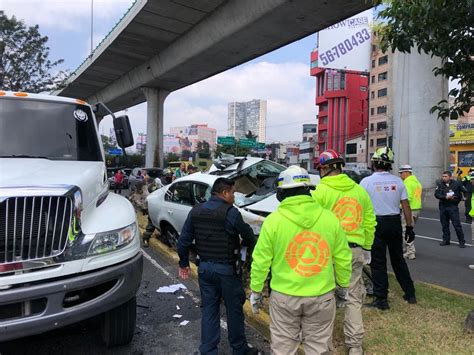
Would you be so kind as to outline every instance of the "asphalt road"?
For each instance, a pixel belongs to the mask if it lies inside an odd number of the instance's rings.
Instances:
[[[422,281],[438,285],[465,293],[474,295],[474,271],[468,268],[468,264],[474,264],[474,247],[470,243],[471,239],[471,225],[462,222],[465,239],[469,243],[465,249],[458,248],[457,239],[454,229],[451,224],[451,246],[439,246],[442,239],[441,225],[439,219],[439,212],[434,209],[424,209],[416,226],[415,231],[417,235],[415,243],[416,249],[416,259],[407,261],[413,280]],[[460,219],[464,222],[464,216]]]
[[[177,278],[177,266],[169,264],[152,250],[148,248],[145,251],[143,279],[137,295],[137,325],[135,335],[131,345],[107,349],[101,340],[99,327],[100,319],[95,318],[51,332],[0,344],[0,355],[30,354],[34,355],[51,354],[112,354],[116,355],[127,354],[198,354],[198,349],[200,342],[200,328],[199,287],[192,279],[183,283],[188,287],[187,292],[179,291],[175,294],[164,294],[155,292],[159,287],[183,282]],[[269,345],[257,331],[248,325],[246,331],[248,343],[269,354]],[[227,339],[225,307],[221,307],[221,342],[219,354],[231,354]],[[184,320],[190,321],[186,326],[178,326]],[[172,318],[176,314],[183,315],[180,319]],[[182,295],[184,299],[177,298]]]

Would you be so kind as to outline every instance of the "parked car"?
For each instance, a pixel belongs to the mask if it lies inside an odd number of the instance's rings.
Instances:
[[[163,169],[159,168],[149,168],[144,167],[140,168],[134,168],[131,172],[129,178],[128,176],[129,186],[131,191],[136,191],[137,187],[142,185],[143,183],[143,179],[138,178],[138,172],[141,171],[143,175],[144,171],[146,171],[149,177],[156,181],[156,179],[160,179],[163,173]]]
[[[171,246],[175,246],[178,238],[188,214],[194,205],[207,201],[210,197],[213,184],[220,177],[230,178],[235,181],[235,205],[240,211],[244,219],[253,229],[255,234],[259,234],[261,226],[265,218],[278,207],[279,202],[276,198],[276,181],[278,176],[286,167],[268,160],[253,157],[237,158],[232,157],[225,161],[221,160],[214,163],[206,172],[200,172],[177,179],[171,184],[161,188],[150,194],[147,198],[149,216],[154,226],[159,229],[166,238]],[[319,176],[310,175],[311,179],[316,185],[319,181]]]

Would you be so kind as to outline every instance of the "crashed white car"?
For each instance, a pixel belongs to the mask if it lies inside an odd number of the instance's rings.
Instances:
[[[211,195],[211,189],[215,181],[220,177],[230,178],[235,181],[235,205],[241,213],[245,222],[249,224],[257,236],[265,218],[278,207],[279,202],[276,198],[276,180],[278,176],[286,167],[271,161],[253,157],[240,158],[226,157],[215,162],[206,172],[193,174],[178,179],[171,184],[155,191],[147,197],[149,216],[154,226],[160,230],[170,245],[175,246],[181,230],[190,211],[194,205],[207,201]],[[320,176],[310,175],[312,183],[318,184]]]

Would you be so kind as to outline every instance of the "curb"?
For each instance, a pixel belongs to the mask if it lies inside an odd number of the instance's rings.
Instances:
[[[247,299],[243,307],[245,318],[245,320],[259,332],[267,339],[270,339],[270,328],[269,330],[270,319],[269,315],[261,309],[260,310],[259,314],[254,314],[251,307],[250,303]],[[163,243],[157,239],[153,237],[149,239],[149,247],[153,249],[156,252],[163,256],[171,263],[177,265],[179,260],[179,258],[174,250],[167,246]],[[196,281],[198,280],[197,268],[195,264],[190,263],[191,271],[191,278]]]

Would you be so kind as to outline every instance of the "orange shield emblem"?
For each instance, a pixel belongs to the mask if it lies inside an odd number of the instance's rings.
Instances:
[[[298,275],[305,277],[311,277],[317,275],[326,267],[330,257],[330,249],[326,241],[321,239],[321,236],[311,231],[303,231],[295,236],[290,243],[287,248],[285,257],[288,264]]]
[[[362,207],[355,198],[347,197],[342,197],[334,206],[332,211],[336,216],[339,220],[345,232],[351,232],[356,230],[360,227],[362,220]]]

